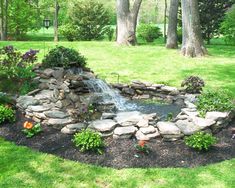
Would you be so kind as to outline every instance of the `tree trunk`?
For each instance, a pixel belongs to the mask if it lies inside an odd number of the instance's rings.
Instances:
[[[166,35],[166,26],[167,22],[166,24],[167,20],[167,0],[165,0],[164,14],[164,35],[163,33],[164,37],[164,41],[166,44],[166,38],[167,40]]]
[[[129,0],[117,0],[117,29],[117,43],[123,45],[135,45],[137,41],[136,40],[136,31],[137,19],[142,0],[135,0],[133,6],[133,7],[130,11],[130,4]]]
[[[170,5],[169,19],[167,35],[167,41],[166,48],[172,49],[176,49],[178,48],[177,31],[178,14],[178,12],[179,0],[171,0]]]
[[[54,42],[58,42],[59,38],[58,40],[58,16],[60,7],[58,1],[59,0],[55,0],[55,7],[54,22]]]
[[[183,38],[182,47],[181,51],[184,56],[195,57],[199,57],[203,56],[207,54],[207,51],[205,47],[204,47],[201,30],[199,15],[198,6],[198,0],[182,0],[182,12],[183,32]]]
[[[0,28],[1,40],[3,41],[7,40],[7,25],[8,19],[7,21],[8,15],[8,0],[1,0],[0,5],[1,5],[0,9],[1,9],[0,13],[1,12],[0,24]]]

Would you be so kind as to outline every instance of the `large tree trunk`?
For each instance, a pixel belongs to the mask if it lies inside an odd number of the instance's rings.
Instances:
[[[194,57],[198,57],[203,56],[207,54],[207,51],[204,45],[202,37],[201,30],[199,15],[198,6],[198,0],[182,0],[182,12],[183,32],[183,38],[182,47],[181,51],[184,56]]]
[[[178,12],[179,0],[171,0],[170,5],[169,19],[167,35],[167,41],[166,48],[174,49],[178,48],[177,31]]]
[[[130,4],[129,0],[117,0],[117,43],[123,45],[135,45],[137,41],[136,40],[136,31],[137,19],[142,0],[135,0],[133,6],[133,7],[130,11]]]
[[[166,32],[167,18],[167,0],[165,0],[164,13],[164,35],[163,33],[164,37],[164,41],[166,44],[166,38],[167,40],[166,36]]]
[[[0,5],[0,7],[1,5],[0,10],[1,8],[0,13],[1,11],[0,15],[1,13],[0,20],[0,30],[1,40],[3,41],[7,40],[7,25],[8,19],[7,21],[8,15],[8,0],[1,0]]]
[[[58,1],[59,0],[55,0],[55,7],[54,22],[54,42],[58,42],[59,38],[58,40],[58,16],[60,7]]]

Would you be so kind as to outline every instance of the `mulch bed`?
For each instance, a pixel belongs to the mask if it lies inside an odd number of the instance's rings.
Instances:
[[[14,124],[5,124],[0,126],[0,136],[19,145],[27,146],[34,150],[55,155],[63,158],[90,164],[116,168],[151,167],[193,167],[215,163],[230,159],[235,157],[235,140],[230,139],[232,136],[231,129],[235,127],[235,121],[233,121],[229,127],[216,135],[219,140],[220,141],[207,152],[199,152],[189,148],[182,141],[172,142],[163,142],[160,140],[156,140],[152,141],[148,144],[151,149],[151,151],[149,155],[138,153],[135,148],[136,140],[132,139],[116,140],[109,138],[105,140],[106,146],[105,153],[102,155],[91,153],[81,153],[74,145],[71,141],[72,136],[62,134],[60,131],[49,126],[43,126],[43,132],[28,140],[22,132],[22,124],[26,120],[22,114],[17,113],[17,122]]]

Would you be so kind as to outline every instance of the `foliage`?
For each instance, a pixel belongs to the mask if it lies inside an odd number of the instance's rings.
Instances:
[[[147,142],[142,140],[141,141],[140,140],[136,146],[135,144],[135,148],[140,152],[147,154],[149,154],[150,150],[148,146],[147,147]]]
[[[186,89],[185,89],[187,93],[195,94],[200,93],[201,93],[202,89],[205,85],[205,82],[200,77],[196,76],[190,76],[188,77],[182,82],[181,87],[185,87],[186,85]]]
[[[233,110],[234,106],[232,103],[232,99],[231,95],[227,92],[222,90],[218,91],[214,91],[210,90],[204,92],[199,96],[197,101],[196,104],[197,108],[200,113],[201,116],[205,116],[206,112],[215,111],[221,111],[221,112]]]
[[[111,41],[112,41],[115,29],[114,31],[114,27],[113,29],[112,26],[105,26],[103,30],[106,35],[108,36],[108,40]]]
[[[2,105],[0,105],[0,124],[6,122],[6,121],[10,122],[14,122],[15,120],[15,111],[10,107]]]
[[[78,28],[78,39],[88,41],[92,40],[96,40],[102,38],[104,34],[103,28],[110,23],[110,16],[108,12],[105,8],[103,4],[100,3],[93,0],[87,0],[89,1],[84,1],[74,2],[70,15],[73,24],[75,24]]]
[[[83,130],[79,133],[76,133],[74,136],[73,140],[72,140],[76,146],[77,147],[79,147],[81,152],[90,151],[99,152],[97,153],[101,154],[103,153],[102,149],[104,146],[103,140],[102,140],[101,136],[97,133],[87,129],[88,130]]]
[[[14,102],[13,101],[7,94],[0,92],[0,104],[6,105],[9,104],[13,104]]]
[[[173,119],[173,112],[172,114],[171,112],[167,114],[166,121],[172,121]]]
[[[68,41],[76,41],[74,40],[78,39],[78,30],[76,26],[70,23],[63,25],[59,27],[59,33],[63,35]]]
[[[23,126],[25,128],[21,131],[27,136],[25,137],[30,138],[36,135],[41,132],[42,132],[42,129],[40,123],[33,125],[33,123],[26,121]]]
[[[182,28],[179,28],[177,31],[177,38],[179,43],[180,43],[181,45],[183,36],[182,29]]]
[[[212,145],[216,143],[217,139],[212,135],[208,133],[202,132],[198,132],[190,136],[185,138],[185,140],[184,140],[186,145],[197,150],[208,150]]]
[[[49,52],[42,61],[42,66],[46,68],[61,67],[67,68],[73,66],[81,67],[85,67],[86,63],[86,60],[80,53],[73,49],[64,47],[62,46],[56,46],[55,48],[49,51]]]
[[[235,5],[233,5],[233,6],[227,13],[225,17],[225,19],[221,25],[221,30],[225,38],[226,43],[231,44],[235,44],[235,20],[234,22],[235,18]]]
[[[141,24],[137,29],[138,36],[148,42],[153,42],[153,41],[161,36],[162,36],[162,34],[159,27],[155,26],[156,25],[146,24]]]

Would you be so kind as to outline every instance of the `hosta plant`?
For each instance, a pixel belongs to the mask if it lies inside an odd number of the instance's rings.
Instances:
[[[43,131],[42,130],[40,123],[33,125],[33,123],[27,121],[23,124],[23,128],[22,132],[27,136],[25,137],[30,138]]]

